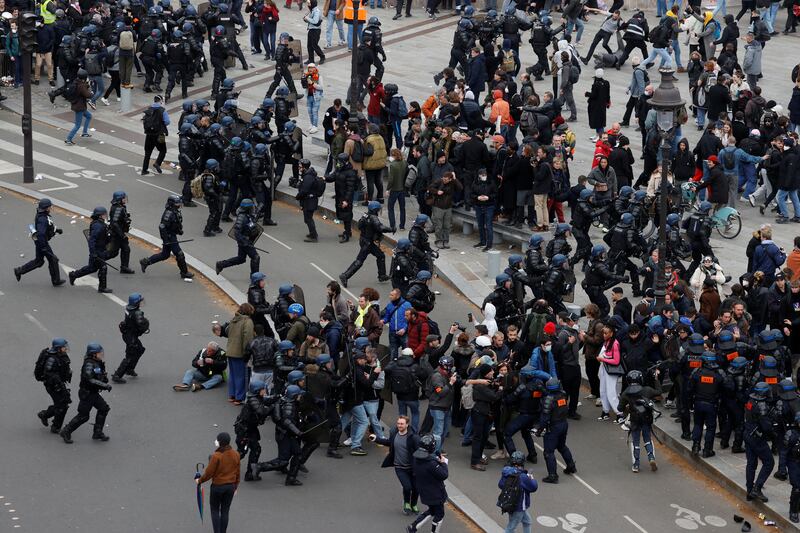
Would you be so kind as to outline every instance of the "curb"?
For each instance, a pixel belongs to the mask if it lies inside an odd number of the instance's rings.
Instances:
[[[500,533],[504,530],[490,517],[451,482],[446,481],[449,502],[455,507],[469,520],[485,533]],[[216,274],[210,267],[190,254],[184,253],[188,265],[221,290],[235,303],[247,301],[246,295],[225,278]],[[86,217],[92,216],[90,211],[70,203],[46,195],[23,186],[0,180],[0,187],[36,200],[46,197],[51,199],[55,207]],[[162,242],[160,238],[146,232],[132,228],[128,234],[150,245],[160,247]],[[276,191],[276,196],[282,200],[293,200],[292,196],[280,191]],[[332,212],[324,208],[320,208],[325,210],[328,216],[333,216]],[[386,241],[393,244],[397,242],[384,237]]]

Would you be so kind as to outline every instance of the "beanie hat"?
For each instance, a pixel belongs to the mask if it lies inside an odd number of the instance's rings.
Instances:
[[[552,322],[548,322],[544,325],[543,330],[546,335],[552,336],[555,334],[556,330],[556,325]]]

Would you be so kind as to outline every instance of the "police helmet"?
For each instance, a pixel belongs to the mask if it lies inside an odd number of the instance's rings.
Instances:
[[[512,254],[508,259],[508,265],[511,267],[518,264],[523,262],[524,260],[523,256],[518,254]]]
[[[509,459],[509,464],[515,466],[524,466],[525,462],[525,456],[523,452],[516,450],[511,455]]]
[[[139,306],[144,299],[142,295],[139,293],[133,293],[129,295],[128,300],[128,305],[133,307],[138,306]]]
[[[323,366],[332,361],[332,357],[328,354],[321,354],[316,357],[316,364],[319,366]]]
[[[641,371],[637,370],[632,370],[627,373],[626,377],[629,384],[636,383],[642,386],[644,377]]]
[[[173,39],[179,40],[183,38],[183,33],[181,30],[175,29],[172,35]]]
[[[243,198],[240,203],[240,207],[245,209],[249,209],[254,208],[255,204],[252,199],[248,198]]]
[[[502,274],[497,275],[495,279],[496,283],[496,286],[499,287],[503,286],[505,282],[511,281],[511,277],[504,273],[500,273]]]
[[[688,342],[688,349],[691,354],[697,355],[701,355],[704,351],[704,346],[705,342],[703,337],[700,333],[695,333],[690,336]]]
[[[194,104],[191,100],[187,100],[182,103],[182,110],[186,113],[190,113]]]
[[[597,244],[592,247],[591,252],[591,257],[592,259],[596,259],[602,255],[606,253],[606,247],[601,244]]]
[[[194,29],[192,23],[187,21],[182,26],[182,31],[185,33],[192,33]]]
[[[440,357],[438,362],[440,367],[447,369],[452,369],[455,363],[454,358],[449,355],[444,355]]]
[[[638,190],[634,192],[633,196],[635,201],[641,202],[645,199],[646,195],[646,191]]]
[[[284,284],[279,287],[279,295],[282,296],[286,296],[290,294],[293,290],[293,286],[288,284]]]
[[[154,39],[159,40],[161,37],[161,30],[156,28],[154,28],[151,32],[150,34]]]
[[[273,99],[271,98],[265,98],[262,102],[262,107],[266,108],[270,107],[274,107],[275,103]]]
[[[409,239],[405,238],[402,238],[397,241],[397,247],[396,245],[397,250],[401,251],[405,251],[409,249],[411,247],[411,243]]]
[[[279,96],[283,97],[288,96],[289,92],[288,88],[285,86],[280,86],[276,91],[276,95]]]
[[[253,126],[258,126],[259,124],[264,122],[264,120],[262,116],[258,115],[254,115],[250,120],[250,125]]]
[[[257,143],[254,149],[256,155],[262,155],[266,154],[267,150],[267,146],[266,145],[262,143]]]
[[[54,338],[51,343],[51,347],[54,349],[58,349],[67,347],[68,346],[68,342],[66,339],[62,338]]]
[[[286,389],[286,395],[289,399],[293,399],[303,394],[304,392],[302,388],[296,385],[289,385]]]
[[[369,18],[368,22],[368,26],[380,26],[381,24],[377,16],[373,16]]]
[[[698,211],[701,213],[706,214],[710,211],[712,207],[711,203],[707,201],[704,201],[699,204]]]
[[[249,391],[253,394],[258,394],[262,390],[266,389],[266,382],[256,379],[251,379],[249,385]]]
[[[279,37],[280,40],[287,40],[290,38],[290,34],[286,32],[282,32]]]
[[[213,134],[218,134],[222,127],[223,126],[219,123],[214,123],[209,127],[209,131]],[[224,117],[227,118],[231,118],[229,117]]]
[[[728,331],[721,331],[717,338],[717,345],[720,350],[733,350],[736,346],[734,337],[732,332]]]
[[[50,208],[52,205],[52,201],[48,198],[43,198],[39,200],[38,205],[38,209],[40,210],[44,210]]]
[[[220,120],[220,124],[224,127],[228,128],[232,126],[234,122],[234,119],[230,116],[226,116],[221,119]]]
[[[242,143],[242,139],[238,136],[234,136],[230,141],[230,145],[233,147],[241,147]]]
[[[182,205],[183,201],[181,196],[174,194],[169,196],[166,205],[166,207],[173,207]]]
[[[778,346],[778,344],[772,333],[773,330],[765,331],[758,333],[757,344],[759,350],[764,351],[771,351],[775,350]]]
[[[188,5],[190,6],[187,6],[185,12],[185,16],[189,17],[193,17],[197,16],[197,12],[196,8],[192,5]]]
[[[519,375],[524,378],[529,379],[535,377],[535,368],[529,365],[526,365],[520,369]]]
[[[785,378],[779,382],[779,397],[784,400],[789,401],[797,398],[797,387],[791,378]]]
[[[300,370],[294,370],[289,372],[287,376],[287,382],[291,385],[295,385],[304,379],[305,377],[304,373]]]
[[[705,351],[701,356],[702,363],[704,367],[712,367],[716,366],[717,362],[717,358],[715,353],[710,351]]]
[[[737,356],[730,363],[729,367],[734,373],[738,373],[743,372],[748,362],[746,358],[741,356]]]
[[[678,224],[681,220],[681,216],[676,213],[672,213],[667,216],[666,221],[669,226],[673,226]]]
[[[86,348],[86,355],[91,355],[102,352],[104,351],[102,346],[98,343],[89,343]]]
[[[432,276],[431,272],[427,270],[420,270],[417,274],[415,280],[425,281],[429,280],[433,277]]]
[[[191,133],[194,128],[195,130],[195,128],[192,122],[187,120],[180,126],[180,130],[179,130],[181,134],[186,134]]]
[[[619,195],[625,197],[629,197],[632,193],[633,195],[634,189],[630,186],[627,185],[622,187],[619,190]]]
[[[434,452],[436,448],[436,439],[432,434],[428,433],[421,436],[419,440],[418,448],[419,448],[430,454]]]
[[[467,31],[470,30],[474,27],[472,23],[469,19],[463,18],[459,21],[458,25],[459,29]]]
[[[564,223],[560,223],[556,226],[555,231],[555,235],[562,235],[569,231],[571,231],[571,226],[568,224]]]
[[[127,194],[123,191],[119,190],[121,191],[115,191],[112,196],[112,203],[115,203],[120,202],[124,199],[127,198]]]
[[[769,392],[769,386],[766,382],[760,381],[751,389],[751,396],[756,397],[754,398],[761,399],[766,398]]]
[[[777,360],[775,357],[767,355],[763,357],[760,364],[759,371],[762,376],[767,377],[776,377],[778,374],[778,365]]]
[[[288,308],[288,312],[292,314],[303,315],[304,313],[304,306],[298,303],[292,303]]]
[[[278,342],[278,351],[286,353],[289,350],[294,350],[295,348],[295,344],[291,341],[285,340]]]
[[[563,254],[557,254],[553,256],[552,261],[552,265],[555,267],[560,267],[567,262],[567,257]]]
[[[232,99],[228,99],[224,102],[223,107],[225,109],[235,109],[238,107],[238,103],[236,100]]]
[[[593,196],[593,191],[590,189],[582,189],[579,195],[579,199],[583,201],[586,201]]]
[[[475,9],[473,6],[469,5],[464,9],[464,17],[468,18],[472,18],[474,15]]]
[[[219,168],[219,162],[215,159],[211,158],[206,160],[205,164],[205,168],[208,170],[214,170],[218,168]]]
[[[559,391],[561,388],[561,384],[559,379],[555,377],[551,377],[551,378],[547,380],[546,385],[545,385],[547,390],[551,392]]]
[[[72,41],[72,36],[70,35],[66,35],[62,37],[61,44],[64,45],[70,45]]]
[[[621,217],[620,222],[624,225],[628,226],[633,224],[634,220],[633,214],[629,213],[624,213]]]
[[[380,202],[373,200],[368,203],[368,212],[370,213],[374,213],[378,212],[381,208],[382,207]]]
[[[296,123],[292,121],[285,123],[284,129],[285,133],[292,134],[294,131],[296,127]]]
[[[219,10],[224,13],[226,13],[229,11],[229,7],[228,4],[222,3],[221,2],[218,6]]]
[[[540,247],[544,240],[544,239],[541,235],[533,234],[529,239],[529,248],[536,248]]]
[[[103,215],[107,215],[107,209],[102,206],[98,206],[93,209],[92,215],[91,213],[91,218],[98,218]]]
[[[430,219],[428,215],[422,214],[418,214],[414,221],[415,226],[416,225],[422,225],[427,224],[427,223]]]
[[[266,279],[266,275],[261,272],[255,272],[250,275],[250,280],[251,284],[256,284],[261,281]]]
[[[192,113],[185,116],[184,116],[182,124],[187,123],[194,125],[200,117],[196,114]]]
[[[487,18],[493,19],[497,17],[497,11],[493,9],[492,9],[487,12]]]

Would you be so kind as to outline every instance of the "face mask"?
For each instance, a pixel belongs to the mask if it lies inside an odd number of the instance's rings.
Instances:
[[[543,349],[544,349],[545,352],[550,352],[552,349],[552,345],[545,345]]]
[[[218,448],[219,447],[219,443],[218,440],[215,439],[214,444],[214,446]]]
[[[480,175],[478,176],[480,181],[486,181],[488,177],[487,175]]]

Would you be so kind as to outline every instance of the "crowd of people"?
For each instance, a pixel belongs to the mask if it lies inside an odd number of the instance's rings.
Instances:
[[[530,527],[529,494],[538,487],[523,465],[539,461],[533,437],[543,436],[546,483],[558,483],[555,452],[562,456],[567,476],[578,471],[567,441],[569,424],[582,420],[578,408],[583,371],[601,421],[612,420],[631,431],[632,472],[639,473],[641,444],[653,472],[658,468],[651,435],[659,401],[672,415],[696,456],[713,457],[715,445],[747,456],[747,499],[768,501],[762,490],[778,456],[777,479],[791,482],[790,521],[800,521],[800,411],[793,354],[800,353],[800,237],[788,254],[770,224],[763,224],[748,243],[746,271],[720,263],[710,239],[722,209],[746,203],[776,212],[775,223],[800,222],[800,65],[791,70],[792,92],[784,108],[763,94],[761,59],[768,42],[778,36],[776,13],[770,6],[728,15],[722,2],[714,13],[697,4],[662,6],[652,30],[640,10],[624,21],[617,2],[608,10],[576,0],[557,6],[487,6],[480,18],[472,5],[461,5],[448,65],[433,78],[439,88],[425,102],[405,102],[396,83],[386,83],[380,21],[360,8],[356,22],[351,0],[308,1],[308,62],[303,69],[300,94],[290,71],[297,58],[288,33],[277,35],[278,9],[272,2],[213,3],[202,15],[186,0],[176,9],[167,1],[151,6],[136,2],[59,4],[49,0],[41,4],[39,66],[57,68],[66,84],[49,94],[69,99],[77,121],[65,141],[70,145],[82,124],[87,137],[92,108],[131,83],[132,70],[144,67],[144,91],[156,93],[144,116],[145,158],[141,173],[147,175],[153,150],[160,151],[153,169],[161,173],[169,116],[164,108],[179,81],[182,94],[207,70],[205,39],[214,76],[209,99],[185,100],[178,125],[182,195],[169,197],[160,224],[163,251],[139,262],[142,270],[175,254],[182,278],[191,277],[178,238],[184,233],[180,210],[202,196],[210,212],[202,234],[211,239],[232,221],[238,255],[216,263],[217,273],[251,259],[248,298],[228,323],[213,326],[226,345],[210,342],[194,356],[174,391],[204,391],[227,381],[227,400],[242,409],[234,424],[235,444],[246,465],[244,481],[258,481],[263,471],[284,471],[286,485],[295,486],[311,454],[324,442],[330,458],[365,455],[364,438],[390,447],[384,466],[393,467],[402,486],[404,514],[418,514],[417,499],[429,507],[407,529],[414,532],[430,516],[435,532],[443,520],[447,469],[445,445],[459,427],[461,444],[470,447],[470,469],[484,472],[491,460],[507,460],[499,486],[511,501],[509,529]],[[275,303],[267,301],[256,242],[264,227],[274,225],[271,203],[287,164],[308,229],[307,244],[319,241],[313,217],[328,183],[334,184],[335,218],[343,223],[342,244],[352,239],[355,204],[368,208],[356,223],[360,250],[352,264],[326,287],[326,308],[310,313],[291,284],[281,285]],[[494,248],[494,222],[532,231],[523,254],[513,254],[482,305],[483,321],[438,328],[431,282],[439,249],[449,249],[454,207],[475,215],[480,250]],[[325,171],[319,173],[303,153],[303,133],[289,114],[304,97],[315,133],[323,94],[321,23],[328,20],[327,46],[341,18],[349,25],[348,47],[358,26],[357,82],[325,111],[321,124],[329,149]],[[38,416],[67,442],[93,406],[98,410],[94,439],[109,440],[101,430],[108,408],[98,391],[109,390],[100,345],[88,345],[78,416],[62,429],[70,377],[65,339],[56,339],[41,358],[41,380],[55,403]],[[98,271],[100,292],[107,292],[105,268],[118,253],[128,272],[130,220],[123,191],[115,194],[110,211],[98,206],[91,217],[89,265],[68,275],[70,280]],[[226,60],[233,56],[249,69],[234,33],[248,29],[240,8],[250,14],[251,50],[276,61],[275,77],[250,122],[239,117],[235,80],[227,75]],[[675,114],[669,156],[662,152],[649,70],[659,58],[661,67],[687,74],[691,101]],[[573,169],[577,138],[569,123],[580,120],[573,90],[591,60],[596,68],[585,97],[595,154],[588,169]],[[125,383],[145,349],[138,338],[147,332],[139,295],[131,295],[122,332],[127,356],[110,380]],[[14,271],[17,279],[48,261],[53,285],[63,284],[49,240],[57,232],[44,199],[36,212],[36,259]],[[370,254],[376,258],[378,282],[392,282],[387,305],[381,309],[379,291],[365,287],[355,303],[341,293]],[[633,66],[624,117],[609,126],[610,88],[603,69],[623,67],[629,57]],[[274,420],[278,457],[262,462],[259,425]],[[605,18],[585,57],[576,50],[589,12]],[[226,461],[223,485],[237,485],[230,437],[220,433],[219,461]],[[215,529],[223,532],[233,491],[218,488]],[[640,174],[625,130],[635,117],[642,142]],[[578,316],[563,303],[576,292],[578,275],[589,303]],[[527,30],[538,61],[523,70],[518,49]],[[388,434],[381,422],[384,402],[396,401],[400,416]],[[666,225],[667,247],[641,234],[649,223]],[[382,238],[405,227],[387,268]],[[3,21],[6,51],[14,56],[14,13]],[[693,148],[681,132],[690,120],[704,133]],[[405,199],[415,198],[421,214],[407,221]],[[790,2],[784,33],[793,33],[797,20]],[[680,57],[682,38],[688,38],[690,59],[684,66]],[[617,32],[624,45],[613,51],[608,41]],[[378,217],[388,198],[389,227]],[[629,283],[637,303],[627,299],[621,285]],[[527,453],[518,452],[513,437],[519,433]],[[749,12],[750,26],[740,31],[738,21]],[[660,194],[667,194],[668,212],[660,212]],[[553,88],[533,87],[550,75]],[[668,176],[662,176],[662,157],[668,157]],[[106,91],[104,70],[113,81]]]

